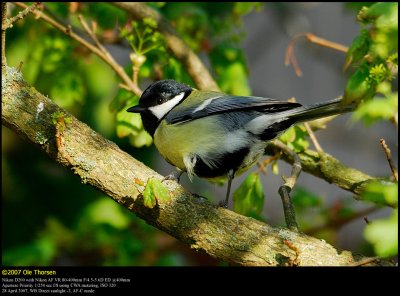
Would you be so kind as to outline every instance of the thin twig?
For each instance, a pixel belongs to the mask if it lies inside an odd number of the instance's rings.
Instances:
[[[302,167],[301,166],[301,161],[298,155],[292,150],[285,145],[285,144],[278,140],[274,140],[274,145],[279,148],[285,153],[291,156],[294,160],[290,177],[286,177],[282,176],[285,182],[279,189],[278,191],[281,197],[284,209],[285,220],[288,228],[293,231],[298,231],[298,226],[296,221],[295,212],[291,201],[290,194],[291,191],[295,185],[298,177],[300,175]]]
[[[346,53],[349,48],[338,43],[327,40],[319,37],[311,33],[307,32],[308,33],[301,33],[294,36],[289,43],[286,51],[285,58],[285,65],[287,66],[291,64],[297,76],[302,76],[302,72],[295,57],[294,52],[294,46],[300,38],[306,38],[309,42],[325,47],[329,48]]]
[[[99,41],[95,33],[94,28],[92,29],[94,30],[90,29],[86,21],[80,13],[78,16],[78,20],[79,20],[82,26],[86,32],[91,38],[95,43],[98,48],[106,55],[109,55],[109,53],[105,48]],[[92,27],[94,27],[93,24]]]
[[[78,35],[71,30],[71,27],[66,27],[62,25],[42,12],[37,10],[33,10],[33,14],[34,14],[44,21],[48,23],[62,32],[66,34],[84,46],[97,55],[111,67],[123,81],[126,86],[128,87],[129,91],[133,92],[135,95],[140,96],[142,92],[140,88],[136,85],[131,80],[124,70],[122,66],[115,62],[115,60],[102,52],[99,48],[88,42]],[[24,8],[28,7],[26,5],[20,2],[13,2],[18,6]]]
[[[129,13],[136,20],[142,20],[146,18],[150,18],[156,21],[157,25],[157,29],[165,38],[167,46],[173,54],[182,64],[192,79],[199,89],[214,90],[218,91],[219,88],[212,76],[196,53],[194,53],[191,49],[178,35],[176,31],[169,21],[164,18],[159,12],[151,8],[144,3],[132,2],[113,2],[112,5],[116,6]]]
[[[366,258],[354,263],[349,265],[350,266],[360,266],[375,262],[376,261],[380,259],[379,257],[369,257],[371,258]]]
[[[23,64],[23,61],[20,61],[19,66],[18,64],[17,71],[20,72],[21,72]]]
[[[134,65],[133,68],[133,70],[132,79],[135,84],[139,83],[138,82],[138,76],[140,68],[138,65]]]
[[[312,130],[310,126],[306,121],[304,124],[304,125],[310,138],[313,143],[314,146],[316,150],[320,155],[324,153],[324,152],[317,139],[314,132]]]
[[[274,155],[268,158],[263,161],[258,161],[257,164],[259,171],[265,175],[267,174],[266,167],[271,163],[279,159],[281,153],[279,152]]]
[[[384,151],[390,167],[392,172],[393,177],[396,182],[398,182],[398,174],[396,169],[393,163],[391,155],[391,152],[384,139],[382,139],[384,138],[380,139],[380,143]]]
[[[364,210],[354,213],[353,214],[346,217],[337,217],[335,216],[330,219],[326,224],[308,229],[304,230],[304,233],[307,233],[308,235],[312,235],[324,229],[331,228],[338,229],[342,227],[344,225],[348,223],[361,217],[365,218],[366,215],[370,214],[375,211],[381,209],[377,207],[371,207]]]
[[[15,16],[7,20],[5,24],[3,25],[2,23],[2,30],[7,30],[5,29],[11,28],[16,21],[21,20],[29,14],[33,12],[41,2],[34,2],[31,6],[27,6],[24,10],[20,12]]]

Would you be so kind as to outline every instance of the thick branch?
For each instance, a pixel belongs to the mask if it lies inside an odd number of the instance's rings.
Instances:
[[[180,60],[196,85],[199,89],[214,90],[218,91],[219,88],[200,59],[178,36],[175,30],[160,14],[143,3],[133,2],[115,2],[112,4],[128,12],[137,20],[142,20],[145,18],[152,18],[157,22],[159,31],[164,35],[167,45],[176,58]]]
[[[297,154],[301,160],[301,164],[303,171],[307,172],[315,176],[323,179],[330,183],[334,184],[341,188],[356,194],[354,198],[358,200],[363,198],[359,195],[364,192],[365,188],[370,182],[376,181],[380,181],[382,180],[370,176],[358,170],[344,165],[338,160],[332,156],[326,153],[320,154],[314,150],[306,150]],[[279,148],[270,144],[267,148],[266,153],[270,155],[274,155],[279,152]],[[293,163],[293,158],[282,150],[282,159],[289,163]],[[385,182],[389,182],[386,179]]]
[[[273,228],[266,224],[222,208],[217,208],[208,202],[190,195],[179,185],[172,181],[166,182],[172,197],[167,201],[160,200],[154,209],[144,207],[141,193],[144,188],[138,184],[147,182],[149,177],[163,178],[158,174],[139,162],[68,113],[61,109],[48,98],[23,81],[21,74],[14,69],[8,68],[7,76],[3,76],[2,87],[2,124],[7,126],[19,134],[29,142],[33,143],[54,160],[74,172],[83,182],[100,190],[150,224],[168,233],[197,250],[205,252],[214,257],[236,265],[289,265],[295,262],[300,265],[346,265],[355,264],[365,257],[336,249],[322,240],[284,229]],[[62,133],[56,139],[56,128],[52,121],[52,113],[63,111],[71,120],[65,127]],[[61,152],[57,148],[57,142],[64,147]],[[372,261],[371,265],[389,263]]]
[[[4,77],[6,74],[6,61],[5,50],[6,32],[7,12],[7,2],[2,2],[1,5],[1,15],[2,19],[1,36],[1,53],[2,59],[1,57],[2,76]]]

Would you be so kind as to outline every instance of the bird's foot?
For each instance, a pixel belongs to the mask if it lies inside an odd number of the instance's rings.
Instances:
[[[195,193],[191,193],[196,199],[195,203],[197,203],[201,204],[209,200],[205,197]]]
[[[173,172],[168,175],[164,177],[162,181],[165,182],[163,181],[169,180],[176,181],[178,183],[180,182],[180,178],[183,173],[183,171],[175,171],[177,172]]]
[[[219,207],[222,207],[227,209],[228,207],[228,203],[225,201],[221,201],[218,203]]]

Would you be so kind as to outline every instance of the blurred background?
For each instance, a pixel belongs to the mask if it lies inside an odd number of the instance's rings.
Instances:
[[[67,170],[54,163],[36,148],[20,139],[14,132],[2,126],[2,265],[116,265],[121,266],[144,265],[224,265],[224,263],[192,250],[172,237],[148,225],[106,196],[83,184]],[[360,5],[337,3],[279,3],[255,4],[249,8],[236,6],[231,3],[208,4],[184,3],[151,4],[165,15],[211,68],[219,84],[224,91],[237,94],[249,94],[285,100],[294,97],[302,104],[309,104],[334,98],[343,94],[349,74],[342,74],[346,54],[301,40],[295,46],[294,51],[303,73],[303,77],[297,77],[292,67],[284,66],[285,51],[292,37],[300,32],[310,32],[325,39],[349,46],[361,29],[355,18]],[[23,60],[22,71],[26,80],[61,106],[136,158],[165,176],[174,169],[163,160],[142,130],[125,130],[117,124],[125,120],[133,120],[120,111],[127,104],[134,105],[136,98],[118,89],[118,81],[111,69],[100,60],[53,28],[30,16],[19,22],[7,34],[7,63],[15,68]],[[352,194],[304,172],[300,176],[293,196],[301,230],[326,240],[337,247],[370,255],[374,254],[371,245],[364,238],[365,218],[372,220],[388,216],[391,212],[386,208],[377,208],[370,211],[372,204],[353,200]],[[391,149],[394,162],[398,166],[398,139],[396,126],[386,121],[379,121],[367,128],[362,122],[350,120],[351,114],[336,117],[325,130],[318,131],[316,135],[323,149],[346,165],[375,177],[389,177],[390,169],[378,140],[384,138]],[[75,14],[82,13],[89,19],[97,19],[103,41],[118,62],[129,70],[132,40],[121,40],[115,26],[131,22],[122,11],[104,3],[90,4],[46,3],[46,12],[61,22],[67,22],[79,27]],[[266,176],[260,174],[265,194],[263,210],[258,218],[274,226],[284,226],[282,204],[277,191],[282,182],[281,175],[290,175],[290,166],[280,160],[277,164],[280,173],[274,174],[269,166]],[[155,53],[149,53],[140,73],[142,90],[159,76],[190,82],[178,62],[162,51]],[[190,191],[205,196],[215,203],[224,197],[226,188],[197,178],[191,183],[185,175],[181,184]],[[248,173],[234,180],[233,191],[243,182]],[[353,218],[329,224],[339,214]],[[10,7],[14,16],[20,9]],[[204,31],[195,31],[196,26],[203,26]]]

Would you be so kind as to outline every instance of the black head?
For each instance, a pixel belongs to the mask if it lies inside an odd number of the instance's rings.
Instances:
[[[170,79],[168,80],[160,80],[150,85],[142,94],[139,100],[139,104],[128,109],[127,110],[128,112],[139,113],[141,114],[142,119],[145,130],[152,136],[153,136],[156,129],[161,120],[176,106],[182,102],[185,98],[189,96],[192,91],[192,88],[185,84]]]

